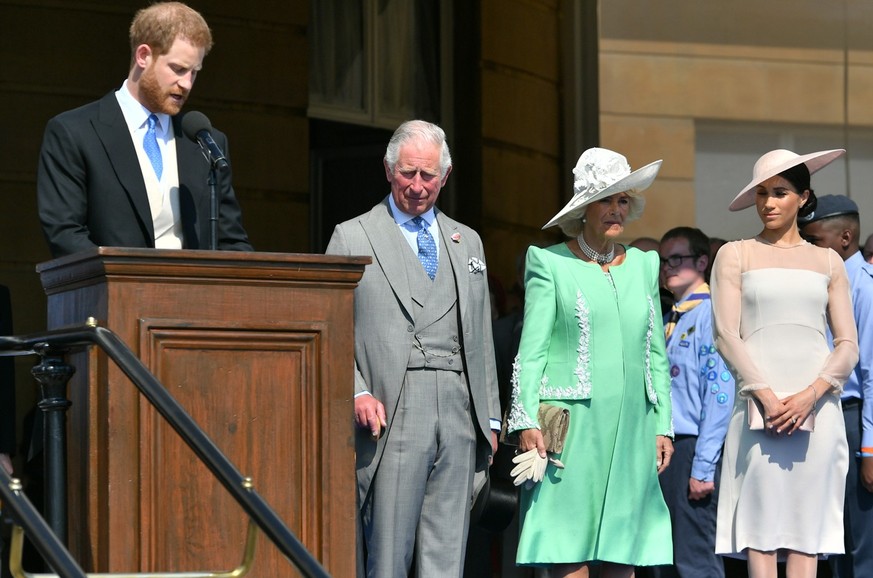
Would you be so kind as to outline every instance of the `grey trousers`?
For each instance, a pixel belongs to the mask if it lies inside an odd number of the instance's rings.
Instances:
[[[438,370],[408,370],[396,413],[385,440],[385,449],[362,509],[362,528],[366,561],[366,576],[373,578],[397,578],[409,575],[414,561],[415,575],[420,578],[461,576],[463,571],[475,462],[476,435],[471,414],[471,403],[464,374]]]

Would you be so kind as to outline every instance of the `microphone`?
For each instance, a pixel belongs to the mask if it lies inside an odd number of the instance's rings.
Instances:
[[[181,127],[184,135],[193,141],[199,144],[204,155],[213,167],[222,170],[229,168],[229,164],[222,150],[214,140],[211,134],[212,127],[208,118],[202,113],[198,111],[191,111],[184,114],[181,120]]]

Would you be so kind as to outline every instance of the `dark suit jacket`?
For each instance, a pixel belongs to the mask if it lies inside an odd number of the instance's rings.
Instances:
[[[15,454],[15,420],[16,416],[15,401],[14,357],[0,357],[0,453]],[[0,335],[7,336],[12,334],[12,324],[10,295],[8,289],[0,284]]]
[[[95,246],[154,247],[154,231],[147,193],[138,158],[115,93],[111,92],[100,100],[61,114],[50,120],[45,131],[39,162],[37,184],[39,214],[44,233],[54,257],[75,253]],[[179,179],[179,193],[184,249],[209,249],[210,209],[208,180],[209,166],[197,144],[184,137],[180,125],[180,117],[173,118]],[[218,249],[252,251],[241,221],[240,210],[228,171],[218,178],[219,217],[218,230]],[[214,129],[213,137],[227,154],[227,142],[224,134]]]

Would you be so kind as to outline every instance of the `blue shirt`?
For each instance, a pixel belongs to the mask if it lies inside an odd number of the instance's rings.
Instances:
[[[845,265],[851,288],[855,322],[858,330],[859,362],[844,384],[841,398],[845,401],[854,398],[864,400],[862,408],[862,447],[873,447],[873,403],[866,403],[867,400],[873,400],[873,348],[873,265],[865,263],[860,250],[845,261]],[[833,346],[832,335],[828,326],[828,342]],[[859,451],[860,447],[852,450]]]
[[[418,255],[418,244],[417,240],[419,228],[412,221],[415,217],[406,213],[397,206],[392,195],[388,195],[389,204],[395,221],[398,225],[402,234],[416,255]],[[427,229],[434,239],[437,250],[437,259],[440,255],[440,244],[439,229],[435,219],[435,212],[433,206],[427,211],[420,215],[427,225]]]
[[[713,481],[733,408],[735,388],[734,379],[713,344],[711,300],[706,300],[681,316],[667,344],[667,356],[670,364],[672,405],[674,430],[677,435],[696,435],[697,439],[691,471],[692,478],[705,481]]]

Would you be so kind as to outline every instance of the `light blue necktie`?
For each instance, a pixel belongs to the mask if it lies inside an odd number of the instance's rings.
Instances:
[[[436,244],[433,237],[427,229],[427,224],[422,217],[418,216],[411,221],[419,228],[417,236],[418,253],[418,257],[430,279],[433,280],[436,274],[438,265]]]
[[[156,130],[157,118],[155,114],[151,114],[148,118],[148,128],[143,141],[143,147],[154,169],[156,176],[160,180],[162,173],[162,159],[156,136]]]

